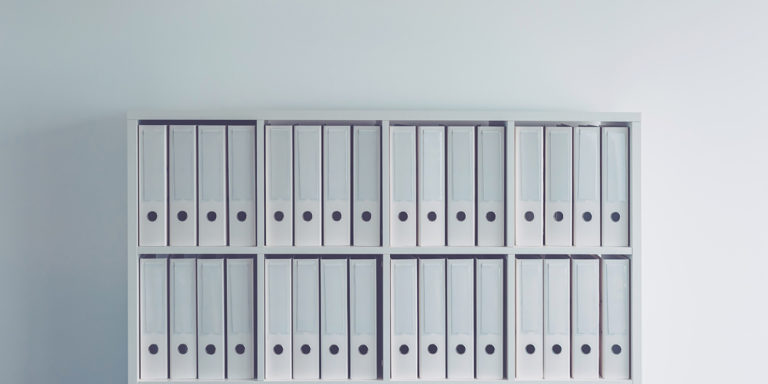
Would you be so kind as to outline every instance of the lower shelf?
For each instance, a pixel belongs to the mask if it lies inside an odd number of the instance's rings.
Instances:
[[[303,381],[295,380],[275,381],[253,380],[240,380],[236,379],[232,380],[170,380],[139,380],[138,383],[143,384],[205,384],[252,384],[256,383],[265,384],[279,384],[283,383],[300,384],[317,384],[321,383],[348,384],[369,384],[378,382],[395,383],[441,384],[449,383],[454,384],[495,384],[504,383],[527,384],[568,384],[577,383],[584,384],[588,383],[605,384],[632,384],[634,380],[628,379],[621,380],[601,379],[594,380],[590,379],[552,380],[524,380],[508,379],[493,381],[469,380],[400,380],[396,381],[384,380],[355,381],[347,380],[341,380]]]

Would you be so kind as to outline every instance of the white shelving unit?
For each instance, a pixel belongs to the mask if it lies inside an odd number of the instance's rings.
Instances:
[[[496,381],[523,383],[561,383],[594,382],[610,384],[641,383],[641,301],[640,172],[640,115],[635,113],[552,112],[538,111],[422,111],[418,110],[348,111],[311,111],[265,110],[248,112],[177,113],[173,112],[145,112],[129,113],[127,119],[127,183],[128,341],[128,383],[221,383],[223,380],[147,380],[139,378],[139,260],[142,255],[253,255],[256,272],[255,288],[256,378],[252,380],[225,379],[226,383],[274,382],[264,379],[264,314],[264,255],[378,255],[381,261],[381,364],[381,382],[400,381],[390,379],[389,335],[390,323],[390,256],[395,255],[504,255],[506,272],[505,379]],[[142,123],[165,124],[190,124],[215,123],[224,125],[235,122],[255,126],[257,139],[256,174],[257,245],[253,247],[213,246],[178,247],[174,246],[138,246],[138,125]],[[622,255],[630,258],[631,374],[629,380],[519,380],[515,378],[515,255]],[[354,246],[278,247],[265,245],[264,156],[264,127],[266,123],[353,124],[379,125],[382,131],[381,215],[382,245],[375,247]],[[494,125],[507,127],[506,148],[505,221],[506,247],[457,247],[439,246],[391,247],[389,232],[390,222],[389,211],[390,191],[389,170],[390,123],[458,125]],[[514,192],[514,136],[509,129],[518,125],[550,125],[555,124],[605,126],[623,126],[629,128],[630,136],[629,156],[630,234],[628,247],[569,247],[559,246],[519,247],[514,245]],[[494,380],[409,380],[429,384],[441,382],[470,383],[490,383]],[[290,380],[296,383],[313,383],[332,380]],[[347,383],[362,384],[362,381],[342,380]]]

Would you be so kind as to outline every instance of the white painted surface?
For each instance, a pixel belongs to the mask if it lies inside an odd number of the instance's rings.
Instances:
[[[455,4],[433,1],[391,3],[299,1],[293,2],[134,2],[76,0],[58,3],[4,2],[0,9],[0,115],[4,119],[0,137],[0,260],[0,301],[13,316],[0,317],[0,334],[6,346],[0,353],[0,369],[6,382],[123,383],[127,372],[126,323],[125,111],[135,109],[330,108],[515,108],[642,111],[643,115],[643,279],[643,288],[644,380],[648,382],[745,382],[761,376],[768,335],[752,331],[761,328],[768,310],[740,292],[765,292],[768,282],[762,274],[768,262],[758,244],[744,240],[764,238],[768,178],[749,176],[765,168],[764,90],[768,84],[765,16],[768,4],[758,1],[737,2],[593,0],[534,3],[495,1]],[[434,58],[447,53],[462,58],[434,64]],[[680,285],[678,278],[693,264],[699,267]],[[712,285],[712,275],[724,280]]]

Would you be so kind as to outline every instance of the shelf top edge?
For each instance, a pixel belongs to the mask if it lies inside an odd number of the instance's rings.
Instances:
[[[635,112],[609,112],[554,110],[500,110],[496,109],[482,110],[413,109],[409,110],[337,110],[267,109],[265,110],[248,110],[152,111],[129,111],[126,116],[128,120],[287,120],[337,120],[344,121],[353,120],[386,121],[437,120],[492,121],[599,121],[622,122],[640,122],[641,113]]]

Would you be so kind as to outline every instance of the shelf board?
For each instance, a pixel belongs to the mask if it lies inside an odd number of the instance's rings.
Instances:
[[[384,120],[401,121],[514,121],[537,122],[565,121],[578,123],[619,122],[638,122],[641,117],[640,113],[626,112],[597,112],[526,110],[238,110],[227,111],[134,111],[127,114],[128,120],[159,120],[163,121],[182,120],[215,120],[219,121],[234,120],[260,121],[267,120],[280,120],[295,121],[302,120],[363,121],[371,120],[380,121]]]
[[[422,380],[418,379],[410,380],[342,380],[255,380],[234,379],[214,380],[184,379],[170,379],[166,380],[138,380],[139,383],[152,384],[192,383],[197,384],[252,384],[256,383],[271,384],[279,384],[283,383],[300,384],[334,383],[355,384],[369,384],[378,382],[401,383],[438,384],[452,383],[455,384],[493,384],[504,383],[527,384],[562,384],[585,383],[614,384],[631,384],[634,382],[630,379],[622,379],[618,380],[612,379],[569,379],[543,380],[521,380],[513,379],[491,380],[466,380],[454,379],[432,380]]]
[[[136,248],[137,254],[218,254],[226,255],[253,254],[279,255],[310,254],[327,255],[331,254],[354,255],[380,255],[384,254],[397,255],[534,255],[632,255],[632,247],[559,247],[553,246],[531,247],[458,247],[439,246],[435,247],[372,247],[306,246],[284,247],[257,247],[221,246],[181,247],[177,246],[159,247],[140,246]]]

